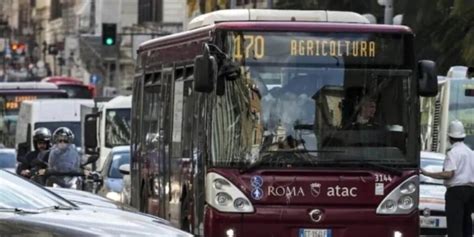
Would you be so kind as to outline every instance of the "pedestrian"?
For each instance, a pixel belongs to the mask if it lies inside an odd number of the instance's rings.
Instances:
[[[430,177],[438,179],[443,179],[447,190],[445,196],[445,209],[447,221],[447,227],[448,237],[472,237],[472,221],[471,216],[472,210],[471,206],[474,199],[474,152],[468,146],[464,144],[465,132],[463,124],[459,120],[455,120],[450,123],[448,130],[449,139],[452,146],[448,151],[443,166],[443,171],[439,172],[431,172],[421,169],[421,174]]]

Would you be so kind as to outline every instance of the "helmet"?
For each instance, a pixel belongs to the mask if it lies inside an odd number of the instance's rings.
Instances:
[[[40,127],[40,128],[35,129],[33,133],[33,142],[36,149],[36,147],[38,142],[44,142],[48,144],[49,145],[51,138],[51,133],[49,129],[44,127]]]
[[[74,139],[74,135],[72,131],[69,128],[65,127],[60,127],[56,129],[53,134],[54,143],[58,143],[59,140],[65,140],[69,142],[67,143],[73,143]]]
[[[450,122],[448,130],[448,136],[452,138],[465,138],[466,134],[465,135],[465,130],[463,124],[458,120],[454,120]]]

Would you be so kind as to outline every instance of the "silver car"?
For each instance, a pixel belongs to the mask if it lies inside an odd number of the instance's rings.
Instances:
[[[99,195],[103,196],[115,201],[121,202],[121,194],[123,187],[123,176],[119,169],[121,165],[128,164],[130,163],[130,146],[118,146],[113,148],[105,160],[103,169],[101,173],[101,176],[103,180],[103,184],[100,188],[98,192]]]
[[[0,169],[6,169],[14,173],[15,173],[16,168],[17,166],[16,153],[15,149],[5,148],[0,148]]]
[[[52,192],[47,190],[36,184],[7,171],[0,170],[0,236],[144,236],[191,237],[192,235],[171,226],[166,222],[161,219],[135,212],[132,212],[114,208],[91,205],[77,205]]]

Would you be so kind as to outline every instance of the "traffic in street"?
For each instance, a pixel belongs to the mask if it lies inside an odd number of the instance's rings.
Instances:
[[[369,237],[474,236],[474,56],[474,29],[469,23],[474,17],[474,6],[464,1],[435,1],[379,0],[372,3],[320,0],[241,0],[111,1],[8,0],[0,4],[0,121],[0,236],[80,236],[319,237]]]

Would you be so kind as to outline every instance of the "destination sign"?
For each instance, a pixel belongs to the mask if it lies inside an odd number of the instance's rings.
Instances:
[[[6,97],[5,108],[7,110],[15,110],[19,109],[21,102],[27,100],[36,100],[37,98],[37,96],[29,95],[20,95],[18,96]]]
[[[405,58],[404,49],[404,41],[402,35],[390,34],[350,33],[312,33],[290,32],[231,32],[229,37],[232,45],[231,50],[231,54],[235,60],[241,61],[247,63],[274,63],[297,64],[334,64],[334,66],[355,65],[401,66],[404,65]]]

